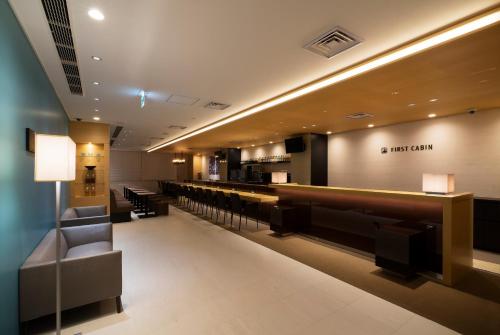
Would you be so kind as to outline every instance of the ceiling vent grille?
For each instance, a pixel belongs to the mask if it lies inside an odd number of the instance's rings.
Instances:
[[[323,34],[307,44],[304,48],[317,54],[330,58],[360,43],[362,40],[353,34],[338,26]]]
[[[346,115],[346,118],[353,119],[360,119],[369,118],[373,117],[373,115],[368,113],[364,113],[360,112],[361,113],[356,113],[348,115]]]
[[[187,128],[186,126],[176,125],[171,125],[167,128],[172,129],[178,129],[183,130]]]
[[[224,110],[231,106],[229,105],[231,104],[227,104],[211,101],[213,102],[210,102],[204,106],[205,108],[217,110]]]
[[[116,126],[113,132],[112,137],[113,138],[117,138],[122,130],[123,130],[123,127],[121,126]]]
[[[68,14],[67,5],[65,0],[41,0],[52,35],[67,81],[71,93],[77,95],[83,95],[83,93],[78,65],[76,54],[73,42],[71,27]]]

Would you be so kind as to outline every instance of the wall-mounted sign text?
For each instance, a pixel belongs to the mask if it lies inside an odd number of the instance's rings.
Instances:
[[[414,145],[396,146],[388,148],[389,147],[383,147],[381,148],[381,152],[382,154],[386,154],[389,152],[393,153],[394,152],[399,152],[418,151],[416,152],[425,151],[429,151],[433,150],[433,144],[422,144],[418,145]]]

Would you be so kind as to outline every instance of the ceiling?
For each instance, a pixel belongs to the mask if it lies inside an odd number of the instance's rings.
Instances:
[[[331,131],[335,133],[367,128],[370,123],[377,127],[398,123],[426,119],[433,114],[438,118],[472,110],[480,111],[500,107],[500,23],[491,27],[432,49],[303,96],[253,115],[233,122],[176,143],[162,150],[167,151],[205,151],[205,149],[221,147],[242,147],[278,142],[291,135],[311,132],[324,134]],[[371,117],[360,119],[350,119],[345,116],[355,113],[369,113]]]
[[[184,0],[67,0],[68,9],[84,94],[80,96],[70,94],[40,1],[10,0],[10,3],[49,77],[69,117],[92,121],[92,117],[99,116],[103,122],[124,127],[115,149],[140,150],[176,137],[331,73],[442,27],[498,3],[492,0],[421,0],[417,2],[394,0],[351,1],[317,0],[288,0],[284,8],[284,2],[261,0],[222,0],[206,1]],[[323,58],[302,48],[305,44],[337,24],[364,39],[361,44],[330,59]],[[195,98],[193,105],[182,105],[166,101],[173,95]],[[219,111],[203,108],[210,101],[232,104],[227,110]],[[92,20],[87,14],[89,8],[99,8],[106,17],[103,21]],[[145,109],[140,109],[138,96],[141,89],[147,92]],[[93,55],[102,57],[102,61],[97,62],[90,59]],[[185,125],[186,129],[171,129],[172,125]],[[261,118],[269,111],[251,117]],[[91,84],[95,81],[101,82],[98,87]],[[237,139],[247,141],[253,138]]]

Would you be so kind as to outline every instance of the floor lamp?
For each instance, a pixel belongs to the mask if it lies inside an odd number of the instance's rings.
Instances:
[[[60,217],[60,198],[61,182],[75,180],[76,144],[67,136],[35,134],[35,182],[55,182],[55,194],[56,206],[55,210],[56,222],[56,334],[60,335],[61,329],[61,256],[60,252],[61,244]]]

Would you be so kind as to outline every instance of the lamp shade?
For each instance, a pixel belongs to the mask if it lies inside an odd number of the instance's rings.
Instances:
[[[272,172],[272,183],[283,184],[283,183],[287,183],[287,172],[285,171],[275,171],[277,172]]]
[[[63,181],[68,181],[75,180],[76,145],[72,139],[68,136],[36,134],[35,139],[35,181],[40,182]]]
[[[423,173],[423,192],[432,193],[445,194],[454,192],[455,188],[455,181],[454,174],[437,174]]]

